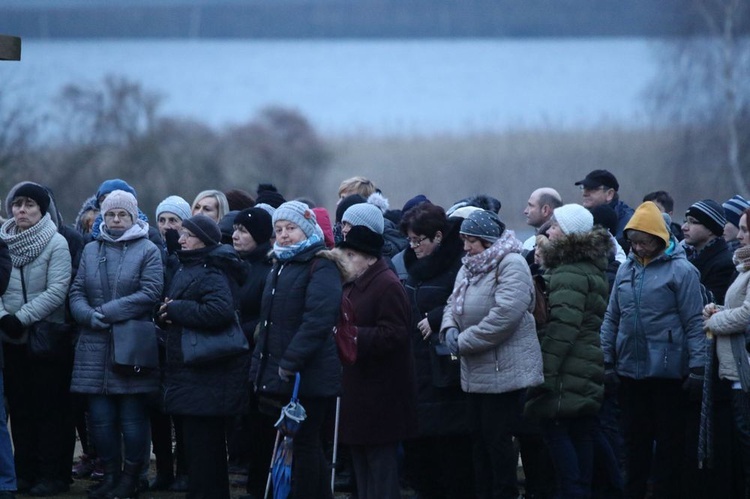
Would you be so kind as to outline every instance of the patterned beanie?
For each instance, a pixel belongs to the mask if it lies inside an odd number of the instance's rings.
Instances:
[[[461,222],[460,233],[469,236],[477,237],[486,241],[493,243],[498,240],[505,230],[505,225],[494,212],[483,210],[478,210],[470,213],[466,219]]]
[[[584,233],[592,230],[594,222],[594,218],[591,212],[580,204],[571,203],[554,209],[553,214],[563,233],[568,234]]]
[[[307,204],[297,201],[287,201],[279,206],[275,211],[273,217],[273,224],[280,220],[286,220],[298,225],[308,238],[318,231],[316,217],[313,211],[309,208]]]
[[[383,234],[384,230],[384,219],[381,210],[374,205],[367,203],[359,203],[351,206],[345,211],[342,217],[342,222],[347,222],[353,226],[363,226],[378,234]]]
[[[158,220],[160,214],[166,212],[175,214],[183,221],[191,217],[191,209],[189,203],[181,197],[176,195],[172,195],[163,200],[156,208],[156,219]]]
[[[109,211],[116,209],[122,209],[128,212],[131,216],[133,223],[138,219],[138,207],[136,198],[132,193],[121,190],[115,190],[109,193],[101,205],[101,211],[102,215],[106,214]]]
[[[736,195],[722,204],[726,220],[731,223],[736,227],[739,228],[740,219],[744,211],[750,207],[750,203],[746,199],[739,195]]]
[[[726,224],[726,219],[723,207],[715,201],[711,199],[705,199],[695,203],[688,208],[686,215],[694,218],[707,228],[714,234],[718,236],[723,236],[724,228]]]
[[[190,231],[197,237],[207,246],[214,246],[220,244],[222,235],[218,224],[212,219],[204,215],[198,214],[183,221],[183,227]]]
[[[244,226],[257,244],[262,244],[270,240],[273,233],[272,216],[262,208],[254,207],[243,210],[237,214],[234,220],[234,224]]]

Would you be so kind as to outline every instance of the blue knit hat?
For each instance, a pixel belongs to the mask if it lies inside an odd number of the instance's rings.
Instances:
[[[376,233],[382,235],[384,231],[384,219],[381,210],[374,205],[367,203],[359,203],[353,205],[346,210],[342,217],[342,222],[347,222],[353,226],[364,226]]]
[[[275,211],[273,215],[273,224],[280,220],[285,220],[295,223],[304,233],[308,239],[319,230],[315,214],[307,204],[297,201],[287,201],[279,206]]]
[[[190,205],[186,200],[181,197],[176,195],[172,195],[163,200],[156,208],[156,219],[158,220],[160,214],[166,212],[175,214],[183,221],[192,216]]]
[[[726,220],[723,207],[715,201],[711,199],[705,199],[692,204],[686,212],[686,216],[691,216],[697,220],[714,234],[722,237]]]
[[[750,207],[750,203],[746,199],[739,195],[736,195],[722,204],[727,222],[732,223],[735,227],[739,228],[740,219],[744,211]]]
[[[99,200],[103,195],[107,195],[115,190],[120,190],[128,192],[137,198],[136,190],[125,181],[120,179],[111,179],[103,182],[98,189],[96,195],[96,204],[99,209]]]

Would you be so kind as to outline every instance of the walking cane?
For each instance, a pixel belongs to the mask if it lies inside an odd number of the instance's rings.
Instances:
[[[334,433],[333,449],[331,469],[331,480],[330,484],[332,492],[334,492],[335,478],[337,459],[338,435],[339,426],[340,406],[340,397],[337,397],[336,402],[335,422]]]
[[[267,480],[264,495],[264,499],[268,499],[272,478],[273,467],[275,459],[276,454],[280,440],[281,435],[281,431],[277,429],[277,433],[269,467]]]

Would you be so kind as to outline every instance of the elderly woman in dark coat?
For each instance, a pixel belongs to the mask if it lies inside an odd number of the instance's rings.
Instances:
[[[466,396],[459,386],[459,366],[457,357],[445,356],[442,366],[438,364],[437,348],[441,347],[438,337],[444,307],[453,289],[456,276],[461,266],[464,246],[458,234],[462,218],[448,219],[443,208],[428,202],[423,202],[406,212],[401,222],[401,230],[408,237],[409,247],[404,251],[403,258],[407,274],[404,284],[411,308],[411,340],[416,369],[418,432],[415,437],[405,442],[405,472],[410,484],[420,495],[453,499],[474,498],[473,476]],[[444,374],[452,374],[452,380]]]
[[[137,376],[123,374],[113,368],[111,325],[133,319],[151,320],[154,307],[160,299],[163,285],[163,268],[159,250],[148,238],[148,224],[139,219],[136,199],[130,192],[115,190],[108,195],[102,204],[103,222],[100,227],[98,239],[86,245],[76,278],[71,288],[70,305],[72,313],[80,327],[80,336],[76,347],[71,391],[88,395],[91,431],[96,447],[105,469],[105,479],[91,491],[90,497],[102,498],[111,496],[129,497],[137,493],[138,479],[150,441],[146,395],[159,390],[158,372],[143,373]],[[121,471],[121,441],[124,446],[125,464]]]
[[[185,451],[188,464],[188,497],[229,499],[229,490],[226,445],[224,436],[226,416],[240,414],[246,407],[248,386],[249,353],[199,366],[189,366],[184,363],[181,342],[184,327],[210,331],[219,331],[230,326],[235,319],[235,302],[228,276],[238,275],[241,263],[233,249],[221,244],[221,233],[217,223],[202,214],[184,220],[179,241],[182,248],[178,253],[180,264],[167,286],[166,298],[159,309],[158,319],[167,329],[166,348],[167,352],[163,396],[166,413],[182,416]]]
[[[356,211],[362,224],[353,226],[331,254],[336,257],[345,279],[344,294],[353,306],[355,323],[357,327],[357,360],[352,366],[345,365],[343,369],[340,442],[350,446],[359,499],[399,499],[398,454],[398,443],[416,433],[416,388],[410,336],[411,323],[408,299],[399,280],[381,254],[384,243],[382,213],[374,205],[358,204],[348,209],[343,218],[352,210]]]
[[[299,398],[307,413],[307,418],[301,425],[294,439],[294,462],[292,482],[292,496],[298,499],[331,498],[332,494],[327,478],[328,468],[321,444],[323,423],[340,390],[341,366],[331,330],[337,322],[341,299],[340,273],[333,262],[315,256],[325,248],[322,234],[313,211],[305,204],[295,200],[283,204],[275,211],[273,217],[276,240],[274,247],[275,263],[264,289],[259,337],[255,349],[251,373],[258,395],[286,403],[292,393],[296,372],[301,376]]]

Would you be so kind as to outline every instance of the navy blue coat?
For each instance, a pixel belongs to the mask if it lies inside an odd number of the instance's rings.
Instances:
[[[288,382],[282,381],[278,374],[278,366],[301,375],[300,397],[332,397],[339,394],[341,382],[341,366],[332,331],[338,319],[342,293],[341,276],[334,262],[314,256],[326,247],[320,241],[285,262],[276,261],[268,277],[263,294],[260,331],[254,353],[251,377],[259,394],[289,396],[293,388],[293,378]]]

